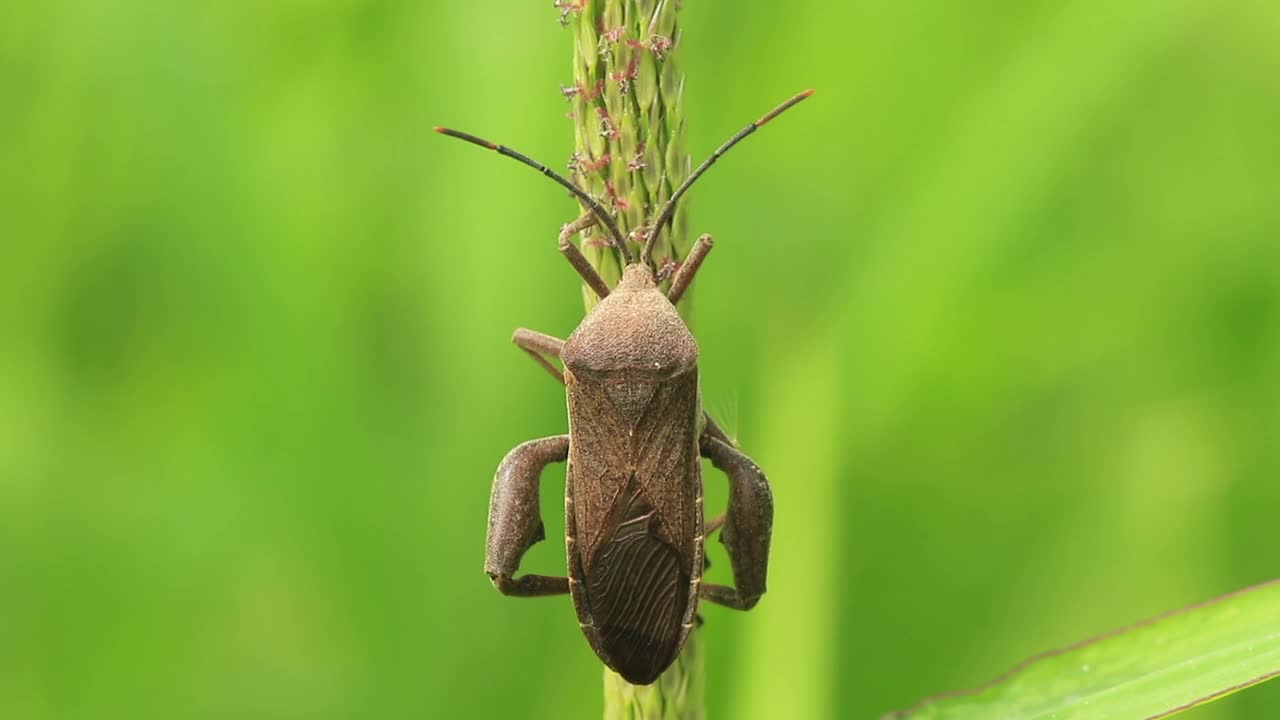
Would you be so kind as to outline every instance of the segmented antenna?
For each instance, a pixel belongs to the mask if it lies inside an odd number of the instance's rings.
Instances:
[[[642,262],[653,266],[652,254],[658,235],[674,213],[676,203],[695,181],[723,155],[731,148],[743,139],[779,115],[813,94],[815,90],[809,89],[790,98],[738,132],[716,150],[678,187],[660,211],[647,238],[640,257]]]
[[[434,130],[438,133],[465,141],[497,152],[502,155],[516,160],[539,171],[543,175],[552,179],[567,189],[590,208],[611,233],[616,247],[628,265],[633,262],[622,235],[612,218],[604,208],[584,191],[571,182],[548,167],[508,147],[491,142],[471,134],[443,127],[435,127]]]

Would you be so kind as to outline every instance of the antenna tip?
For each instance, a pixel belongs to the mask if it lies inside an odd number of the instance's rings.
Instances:
[[[806,90],[801,93],[802,96],[807,98],[813,95],[815,90],[811,88]]]
[[[499,146],[491,142],[470,134],[444,127],[437,126],[432,129],[438,133],[461,140],[493,150],[498,150]]]

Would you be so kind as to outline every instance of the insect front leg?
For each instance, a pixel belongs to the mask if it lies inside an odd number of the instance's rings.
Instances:
[[[595,225],[597,220],[593,214],[588,213],[563,227],[558,239],[558,246],[560,251],[582,278],[587,285],[602,299],[609,295],[610,290],[607,284],[578,248],[571,240],[572,236]]]
[[[566,461],[569,449],[569,435],[560,435],[526,442],[511,450],[501,463],[495,475],[491,497],[487,532],[485,570],[498,590],[508,596],[537,596],[569,593],[568,578],[529,574],[515,578],[522,557],[531,546],[545,538],[545,531],[539,512],[539,482],[542,471],[549,463]]]
[[[704,583],[701,587],[701,596],[709,601],[736,609],[747,610],[753,608],[765,591],[773,512],[772,495],[765,475],[751,459],[730,445],[704,432],[700,442],[701,454],[709,459],[716,468],[726,473],[730,483],[729,507],[723,517],[720,541],[728,551],[735,587]]]
[[[674,276],[668,292],[668,299],[673,305],[678,303],[692,282],[703,261],[714,245],[711,235],[705,234],[699,238]]]

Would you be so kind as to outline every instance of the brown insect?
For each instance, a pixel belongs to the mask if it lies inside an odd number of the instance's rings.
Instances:
[[[674,276],[666,295],[658,287],[652,255],[658,233],[670,220],[679,199],[702,174],[736,143],[811,94],[809,90],[793,97],[734,135],[691,174],[661,209],[646,238],[639,260],[634,260],[611,216],[590,195],[550,169],[515,151],[462,132],[437,127],[436,131],[494,150],[534,168],[564,186],[593,212],[563,228],[558,248],[601,300],[565,341],[522,328],[515,331],[513,341],[566,386],[570,433],[521,443],[504,458],[495,474],[489,512],[485,570],[500,593],[522,597],[570,593],[585,637],[600,659],[632,684],[651,684],[677,657],[693,626],[699,598],[742,610],[753,608],[765,590],[773,511],[772,497],[765,475],[701,410],[697,368],[698,346],[675,307],[712,247],[711,236],[702,235]],[[546,536],[539,509],[539,478],[547,464],[568,460],[565,501],[568,578],[516,573],[525,551]],[[611,289],[571,241],[573,235],[597,221],[607,227],[626,266],[618,285]],[[706,457],[730,479],[728,510],[704,523],[700,457]],[[704,537],[717,529],[730,557],[735,587],[703,583]],[[562,360],[563,373],[547,357]]]

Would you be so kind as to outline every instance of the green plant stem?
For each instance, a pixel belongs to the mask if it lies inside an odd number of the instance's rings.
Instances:
[[[556,0],[562,19],[574,38],[573,83],[561,89],[571,103],[576,145],[569,166],[573,180],[612,212],[634,258],[638,258],[652,217],[692,170],[685,142],[684,79],[675,60],[682,38],[677,19],[679,0]],[[605,720],[701,720],[704,716],[704,668],[699,631],[695,629],[675,663],[651,686],[633,686],[605,667],[604,673]],[[676,212],[669,229],[661,234],[653,256],[658,266],[660,283],[665,287],[675,266],[686,258],[691,247],[686,208],[682,205]],[[609,235],[597,226],[581,233],[582,252],[611,287],[617,283],[623,266],[620,253],[609,245]],[[584,284],[583,297],[587,312],[595,306],[597,295]],[[687,323],[690,301],[688,293],[679,305]]]

